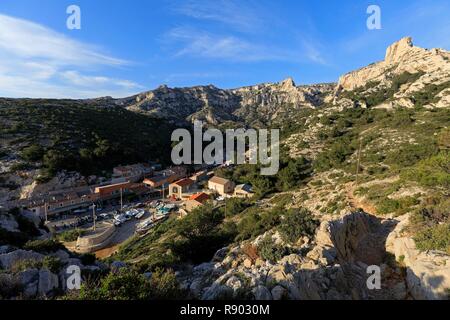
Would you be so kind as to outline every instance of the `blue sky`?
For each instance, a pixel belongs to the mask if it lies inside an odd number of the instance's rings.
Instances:
[[[213,0],[209,1],[197,0],[154,1],[150,0],[0,0],[0,96],[17,97],[30,97],[83,98],[109,95],[120,97],[155,88],[162,84],[177,87],[212,84],[226,89],[265,82],[277,82],[291,75],[298,84],[338,81],[338,77],[344,73],[383,59],[386,47],[404,36],[412,36],[416,45],[428,48],[437,47],[450,49],[450,4],[447,0],[385,1],[343,1],[325,0],[321,1]],[[371,30],[366,27],[367,7],[372,4],[380,5],[382,15],[382,30]],[[66,26],[66,8],[73,3],[81,8],[81,30],[69,30]]]

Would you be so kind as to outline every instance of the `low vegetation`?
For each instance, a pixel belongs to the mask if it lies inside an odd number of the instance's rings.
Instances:
[[[106,172],[116,165],[151,160],[157,160],[164,164],[170,159],[170,134],[173,127],[163,121],[119,107],[105,101],[44,100],[16,100],[0,99],[0,134],[9,142],[8,149],[16,150],[22,161],[19,166],[15,166],[10,170],[15,171],[36,167],[41,169],[41,174],[38,180],[44,182],[51,178],[59,170],[77,171],[87,175]]]
[[[123,270],[114,273],[110,273],[105,277],[100,279],[99,283],[83,283],[79,294],[78,298],[82,300],[160,300],[183,299],[184,295],[176,279],[174,272],[170,270],[166,271],[157,268],[151,275],[149,280],[143,275],[135,271]]]

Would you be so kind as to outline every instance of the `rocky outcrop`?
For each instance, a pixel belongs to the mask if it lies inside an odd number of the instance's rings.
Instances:
[[[400,218],[400,222],[387,239],[387,250],[395,255],[396,260],[401,262],[405,266],[407,274],[406,279],[408,290],[412,297],[419,300],[429,300],[448,299],[450,286],[450,256],[444,253],[435,251],[430,251],[422,252],[416,249],[415,241],[401,232],[409,222],[409,214]]]
[[[0,265],[5,269],[10,269],[17,264],[23,261],[30,261],[41,262],[44,258],[45,256],[39,253],[34,252],[32,251],[20,250],[16,250],[11,252],[3,254],[0,254]]]
[[[407,289],[401,269],[389,265],[385,246],[386,238],[395,226],[396,220],[382,220],[362,212],[345,215],[341,220],[323,221],[317,231],[315,238],[301,247],[290,247],[294,252],[284,257],[275,263],[264,261],[259,258],[255,260],[250,259],[242,252],[243,248],[248,248],[248,244],[242,244],[227,250],[222,249],[215,256],[215,262],[204,263],[180,275],[180,279],[193,297],[200,299],[233,299],[242,298],[260,300],[272,299],[311,300],[382,299],[406,299]],[[378,290],[370,290],[367,285],[368,274],[367,270],[370,265],[376,265],[380,267],[382,279],[382,287]],[[263,235],[250,242],[252,246],[258,242]],[[218,259],[226,250],[228,253],[224,259]]]
[[[449,80],[450,74],[450,52],[440,49],[433,49],[429,50],[414,46],[411,37],[406,37],[388,47],[384,60],[370,65],[361,69],[343,75],[339,80],[338,87],[347,90],[352,90],[364,86],[368,83],[377,81],[383,84],[388,84],[391,78],[404,72],[414,73],[421,72],[425,72],[426,76],[418,83],[418,87],[422,86],[427,83],[439,84]]]

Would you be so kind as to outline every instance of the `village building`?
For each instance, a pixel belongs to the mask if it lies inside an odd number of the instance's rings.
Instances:
[[[102,200],[107,200],[111,199],[116,198],[122,193],[122,194],[130,192],[130,187],[132,183],[128,181],[126,182],[118,183],[114,184],[96,187],[94,192],[100,196],[98,197]]]
[[[154,176],[144,179],[143,183],[153,188],[159,188],[164,186],[164,185],[172,183],[185,177],[187,172],[185,168],[181,167],[175,167],[161,171],[155,172]]]
[[[190,193],[194,190],[195,186],[195,182],[189,178],[185,178],[177,181],[169,185],[169,198],[172,198],[178,200],[182,199],[185,195]]]
[[[248,198],[253,196],[254,194],[251,186],[247,184],[240,184],[235,187],[234,194],[237,197],[244,198]]]
[[[70,189],[50,194],[47,196],[37,200],[33,199],[23,201],[20,203],[21,207],[34,213],[35,215],[43,218],[67,211],[87,207],[99,200],[99,195],[94,193],[89,189],[75,191]]]
[[[210,200],[210,195],[207,194],[203,192],[201,192],[191,196],[184,204],[184,208],[186,212],[190,212],[196,208],[197,208],[203,205],[209,200]]]
[[[189,178],[197,183],[208,180],[208,177],[207,172],[208,171],[205,170],[197,172]]]
[[[113,181],[120,181],[122,178],[122,181],[138,182],[147,177],[153,175],[153,170],[150,165],[146,164],[138,163],[140,164],[136,164],[124,166],[120,166],[113,168]]]
[[[221,195],[223,196],[233,194],[233,193],[235,186],[234,182],[231,181],[227,179],[216,176],[213,176],[208,182],[208,189],[215,191]]]

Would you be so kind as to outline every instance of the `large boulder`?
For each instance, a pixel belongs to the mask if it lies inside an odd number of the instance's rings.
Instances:
[[[39,270],[35,269],[31,269],[20,272],[17,276],[17,278],[23,289],[23,294],[25,298],[32,298],[36,296],[38,292],[39,272]]]
[[[66,251],[62,250],[59,250],[51,255],[57,258],[63,263],[69,262],[70,256]]]
[[[14,251],[14,248],[12,246],[8,245],[4,245],[0,246],[0,254],[4,254]]]
[[[0,228],[7,230],[5,231],[14,232],[19,232],[19,225],[16,220],[13,216],[4,214],[0,214]]]
[[[388,225],[384,223],[374,216],[369,215],[363,212],[356,212],[346,216],[340,220],[332,222],[331,227],[331,236],[337,255],[337,257],[341,265],[351,263],[362,262],[368,265],[380,265],[384,260],[386,254],[385,241],[388,235],[391,230]]]
[[[54,274],[48,270],[41,270],[39,271],[39,275],[38,294],[41,296],[45,296],[43,297],[50,295],[54,289],[58,288],[59,283],[58,276]]]
[[[202,296],[202,300],[221,300],[230,299],[232,298],[234,293],[233,291],[234,290],[229,287],[225,285],[221,285],[217,283],[215,283],[210,287],[208,287],[205,291]]]
[[[342,273],[340,289],[353,299],[368,299],[372,298],[377,299],[388,295],[387,288],[383,288],[383,290],[369,290],[367,286],[367,281],[369,276],[368,271],[368,266],[376,266],[380,267],[385,262],[386,256],[386,240],[389,234],[395,227],[398,221],[390,220],[383,220],[376,217],[360,211],[349,214],[339,220],[330,223],[330,232],[336,253],[337,261],[341,267]]]
[[[203,279],[201,278],[196,278],[190,283],[189,288],[189,289],[193,296],[197,298],[201,297],[202,292],[205,285]]]
[[[422,252],[417,249],[413,239],[403,234],[403,231],[409,223],[410,214],[399,217],[399,222],[386,241],[387,250],[395,255],[396,261],[402,261],[407,270],[406,283],[409,294],[415,299],[422,300],[426,299],[428,300],[447,299],[450,286],[450,256],[442,252],[432,251],[426,251]],[[401,290],[399,295],[402,295]]]
[[[254,296],[255,300],[261,300],[259,301],[266,300],[272,300],[272,296],[269,290],[264,286],[260,285],[254,288],[253,288],[252,292]]]
[[[271,293],[273,300],[282,300],[287,298],[287,290],[283,287],[279,285],[276,285],[271,291]]]
[[[8,253],[2,254],[0,254],[0,266],[4,268],[5,269],[10,269],[16,264],[22,261],[41,261],[44,259],[44,255],[32,251],[28,251],[20,249],[21,250],[16,250]]]

